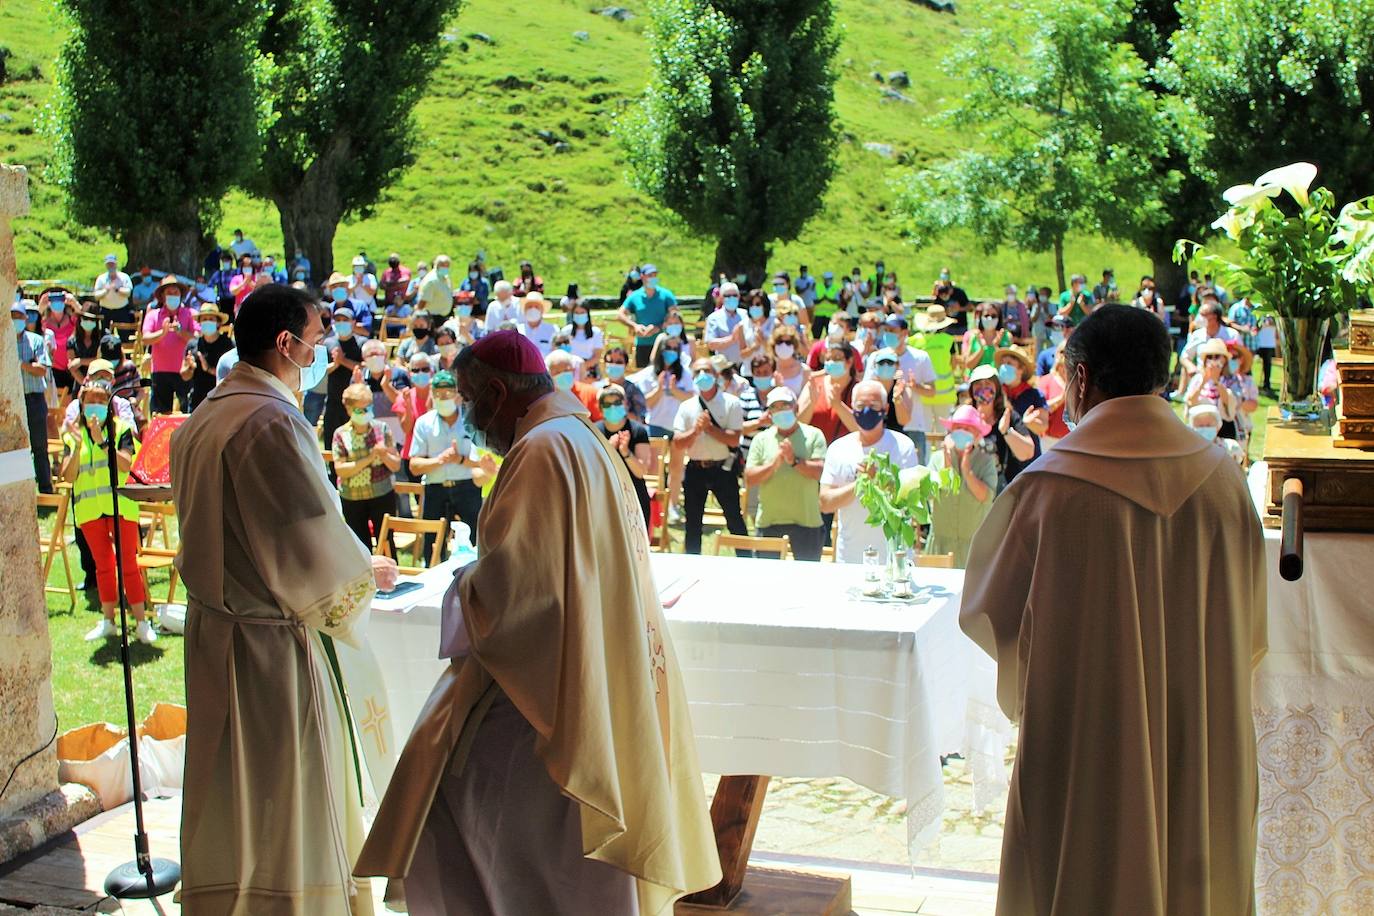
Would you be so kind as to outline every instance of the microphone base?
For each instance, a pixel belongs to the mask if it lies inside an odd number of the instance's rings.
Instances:
[[[172,892],[182,879],[178,862],[161,858],[153,858],[149,860],[150,874],[145,876],[139,869],[136,861],[127,862],[114,869],[106,878],[104,888],[106,894],[117,899],[147,899],[163,896]]]

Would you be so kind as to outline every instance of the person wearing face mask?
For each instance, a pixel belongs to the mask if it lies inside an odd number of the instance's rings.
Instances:
[[[763,537],[788,537],[793,556],[798,560],[819,561],[824,542],[824,531],[819,500],[819,480],[825,463],[826,441],[820,430],[800,422],[796,397],[787,387],[778,386],[768,392],[765,407],[771,418],[771,426],[753,437],[748,453],[744,474],[745,485],[758,488],[756,531]]]
[[[184,300],[190,288],[174,275],[168,274],[158,286],[152,305],[146,312],[142,326],[142,342],[151,350],[152,366],[152,388],[151,409],[154,414],[167,414],[172,412],[175,401],[185,413],[187,392],[181,375],[188,343],[195,338],[196,317]]]
[[[291,279],[300,280],[309,284],[313,279],[313,266],[300,247],[293,250],[293,255],[288,265]]]
[[[102,326],[102,318],[98,305],[92,301],[83,301],[77,305],[76,326],[66,345],[68,371],[73,375],[74,384],[78,386],[86,380],[89,365],[93,360],[99,358],[99,346],[104,333]]]
[[[739,483],[733,468],[743,426],[743,411],[739,399],[723,391],[718,372],[709,358],[697,358],[691,365],[692,380],[697,395],[681,402],[673,424],[673,448],[683,454],[685,461],[683,480],[684,518],[684,553],[695,554],[701,553],[702,523],[707,495],[714,494],[725,518],[728,530],[735,534],[748,534],[740,508]]]
[[[536,275],[530,261],[524,260],[519,263],[519,274],[513,285],[513,294],[520,299],[533,292],[544,293],[544,282],[541,276]]]
[[[451,330],[455,341],[460,347],[469,345],[486,334],[487,323],[475,316],[474,296],[470,291],[459,291],[454,298],[454,313],[442,326]],[[491,315],[490,309],[486,314]]]
[[[51,476],[51,463],[48,451],[48,423],[47,390],[49,382],[50,358],[43,337],[27,330],[27,315],[22,302],[12,302],[10,311],[17,348],[18,359],[34,470],[39,493],[49,494],[54,492]]]
[[[481,266],[476,262],[471,262],[468,267],[467,273],[460,285],[460,290],[472,293],[472,301],[478,315],[484,315],[490,295],[490,287],[481,270]]]
[[[137,621],[137,640],[149,645],[157,638],[145,616],[147,593],[137,563],[137,545],[140,541],[138,504],[121,495],[111,498],[108,437],[114,437],[118,481],[123,485],[139,448],[131,427],[118,417],[109,417],[112,385],[103,379],[88,381],[79,394],[80,420],[76,431],[64,432],[62,439],[67,452],[61,477],[72,485],[74,521],[93,559],[103,621],[85,635],[87,642],[113,638],[119,633],[114,620],[120,596],[114,542],[116,525],[122,544],[124,591],[131,612]]]
[[[626,300],[631,293],[642,288],[643,284],[640,270],[637,266],[627,271],[618,299],[618,305],[623,306]]]
[[[1033,342],[1030,316],[1027,306],[1019,297],[1017,286],[1008,284],[1005,289],[1004,302],[1001,309],[1007,329],[1011,334],[1015,345],[1026,347],[1031,346]]]
[[[350,273],[346,279],[346,286],[349,303],[354,312],[357,323],[369,333],[373,330],[373,316],[377,306],[376,298],[379,287],[377,278],[370,268],[366,257],[361,254],[352,259]]]
[[[388,316],[404,317],[399,310],[409,305],[405,295],[411,281],[411,270],[401,262],[399,253],[393,252],[388,257],[387,266],[379,278],[381,297]]]
[[[1218,435],[1222,421],[1220,414],[1214,405],[1200,404],[1187,410],[1187,420],[1189,427],[1206,441],[1214,443],[1225,450],[1230,457],[1243,469],[1246,465],[1248,456],[1240,444],[1232,439],[1219,438]]]
[[[987,440],[997,458],[1001,475],[998,491],[1005,488],[1022,470],[1040,455],[1041,449],[1039,441],[1027,428],[1021,414],[1015,410],[1007,396],[996,369],[989,365],[977,367],[969,377],[969,393],[971,401],[982,419],[992,427]]]
[[[940,448],[933,452],[928,466],[935,472],[948,468],[958,472],[962,483],[956,493],[942,493],[933,500],[931,508],[931,529],[923,548],[925,553],[936,555],[953,554],[956,568],[965,568],[974,534],[990,510],[997,492],[998,470],[996,458],[984,441],[991,431],[991,425],[983,421],[974,407],[962,404],[949,418],[940,418],[947,432]]]
[[[745,314],[746,319],[742,326],[742,343],[739,348],[742,374],[748,376],[752,362],[759,354],[767,355],[768,345],[776,323],[772,313],[772,304],[767,294],[762,289],[753,289],[742,296],[741,309]]]
[[[708,352],[721,354],[731,365],[739,365],[743,357],[741,352],[747,320],[740,307],[740,289],[734,282],[725,282],[720,287],[721,307],[706,316],[704,337]]]
[[[452,362],[462,347],[469,344],[459,342],[455,330],[447,323],[439,327],[435,334],[435,341],[438,348],[438,358],[434,366],[435,372],[451,368]]]
[[[531,292],[522,299],[521,320],[517,327],[520,333],[537,346],[543,356],[547,357],[553,349],[553,339],[558,329],[552,324],[544,321],[547,304],[542,294],[537,292]]]
[[[131,295],[131,303],[135,314],[143,312],[151,301],[158,284],[158,280],[152,276],[152,272],[149,266],[145,265],[140,268],[138,276]]]
[[[402,390],[411,384],[404,369],[389,362],[386,345],[379,340],[369,339],[362,344],[363,366],[359,381],[367,385],[373,394],[373,416],[388,426],[395,441],[402,441],[404,434],[400,419],[392,406]]]
[[[449,370],[440,370],[431,378],[429,394],[433,408],[416,419],[411,437],[409,467],[412,475],[420,479],[424,487],[424,518],[463,522],[469,526],[471,543],[475,544],[482,504],[482,492],[474,478],[474,471],[485,466],[494,471],[490,457],[480,457],[462,420],[462,409],[454,376]],[[430,555],[433,537],[427,536],[423,547],[424,555]],[[445,554],[455,545],[447,544]]]
[[[133,289],[133,284],[128,274],[120,270],[118,258],[115,254],[107,254],[104,259],[105,271],[95,278],[93,285],[93,293],[108,321],[125,323],[133,320],[133,310],[129,303]]]
[[[233,282],[239,275],[231,252],[225,252],[221,254],[217,270],[209,277],[209,283],[217,298],[217,303],[221,310],[233,308],[235,301]]]
[[[811,322],[810,310],[802,298],[793,292],[790,276],[786,271],[779,271],[773,275],[768,295],[774,313],[780,316],[790,313],[794,315],[795,324],[791,324],[802,334],[808,334]]]
[[[1157,913],[1254,912],[1258,774],[1251,677],[1266,648],[1266,566],[1261,528],[1242,471],[1223,452],[1187,428],[1159,394],[1169,383],[1171,348],[1168,332],[1154,316],[1128,306],[1105,305],[1086,317],[1064,349],[1068,378],[1066,414],[1075,429],[999,496],[971,545],[959,624],[998,664],[998,702],[1021,731],[1010,794],[998,889],[999,913],[1120,913],[1140,910],[1143,900]],[[1206,879],[1178,880],[1178,875],[1202,868]]]
[[[796,397],[803,389],[811,376],[806,366],[801,360],[801,341],[795,328],[781,323],[774,330],[769,343],[768,351],[776,365],[774,382],[786,386]]]
[[[601,420],[597,389],[594,385],[577,379],[578,361],[572,353],[556,349],[545,356],[547,370],[554,383],[555,389],[569,393],[584,405],[593,421]]]
[[[594,424],[621,458],[631,478],[647,531],[651,531],[651,503],[646,480],[653,472],[654,462],[650,436],[647,428],[631,418],[627,405],[626,390],[618,384],[610,383],[600,389],[597,397],[602,419]]]
[[[352,309],[344,303],[333,308],[331,330],[323,342],[328,354],[326,397],[323,413],[323,429],[330,432],[348,422],[348,415],[342,401],[343,391],[354,381],[354,371],[363,366],[362,344],[368,339],[357,332]]]
[[[364,839],[359,783],[349,748],[349,709],[339,676],[346,645],[365,653],[359,633],[375,590],[396,585],[395,562],[371,556],[345,523],[326,475],[318,441],[297,406],[297,394],[313,387],[329,365],[315,303],[305,292],[273,283],[250,296],[234,322],[240,362],[173,436],[171,479],[182,539],[196,549],[181,552],[176,564],[189,596],[186,633],[187,763],[181,836],[182,898],[185,908],[234,913],[265,899],[309,901],[317,912],[348,912],[353,895],[370,895],[369,887],[346,878]],[[244,813],[269,804],[295,812],[264,835]]]
[[[1032,384],[1034,376],[1034,365],[1028,353],[1019,347],[1012,347],[998,350],[995,356],[998,378],[1014,411],[1020,414],[1027,429],[1037,439],[1045,433],[1048,426],[1048,406],[1044,395]]]
[[[909,324],[905,316],[889,315],[883,323],[878,343],[883,349],[890,350],[897,360],[895,374],[880,377],[876,363],[870,362],[865,369],[865,378],[881,380],[892,391],[893,413],[889,420],[897,419],[903,411],[901,401],[909,399],[910,407],[906,417],[899,419],[900,427],[908,436],[916,447],[919,461],[924,461],[927,454],[927,439],[931,423],[930,411],[925,404],[925,399],[935,396],[937,377],[932,359],[925,350],[913,348],[908,345]]]
[[[1167,327],[1170,319],[1170,310],[1162,297],[1158,295],[1153,278],[1147,275],[1141,278],[1140,290],[1131,302],[1132,306],[1149,312],[1156,315]]]
[[[810,347],[807,325],[797,307],[788,297],[780,300],[773,299],[770,303],[770,312],[775,321],[774,327],[785,327],[791,329],[799,339],[799,343],[803,348]]]
[[[1036,356],[1036,375],[1041,376],[1047,375],[1052,369],[1056,355],[1062,348],[1064,343],[1072,334],[1076,324],[1067,318],[1056,315],[1050,320],[1049,327],[1048,347]]]
[[[1259,405],[1259,389],[1252,375],[1254,354],[1242,345],[1234,343],[1228,343],[1228,365],[1222,377],[1222,383],[1234,396],[1236,404],[1236,440],[1244,453],[1248,456],[1254,424],[1253,416]]]
[[[594,379],[600,364],[604,343],[603,331],[594,325],[589,306],[580,300],[575,300],[568,312],[569,322],[561,328],[560,334],[568,336],[572,353],[581,360],[580,375],[581,380]]]
[[[1048,421],[1046,431],[1040,438],[1042,451],[1048,451],[1070,432],[1064,421],[1065,392],[1067,380],[1063,356],[1062,345],[1057,351],[1051,370],[1047,373],[1039,375],[1036,380],[1036,386],[1045,398]]]
[[[637,366],[647,366],[651,361],[653,346],[670,308],[677,306],[677,300],[672,291],[660,285],[658,271],[654,264],[645,264],[641,271],[642,287],[630,293],[621,305],[617,316],[618,320],[635,334],[635,360]]]
[[[431,385],[435,370],[435,360],[421,351],[410,356],[407,363],[410,385],[398,391],[396,399],[392,403],[392,409],[399,419],[403,435],[401,448],[402,466],[397,478],[408,481],[410,477],[407,468],[411,453],[415,425],[419,417],[432,410]],[[407,508],[402,501],[402,509]]]
[[[594,385],[599,390],[611,384],[620,387],[629,418],[638,423],[647,425],[648,410],[643,392],[629,374],[629,355],[624,347],[614,343],[604,351],[602,372]]]
[[[41,293],[38,301],[42,302],[44,307],[38,330],[44,336],[50,355],[53,383],[58,395],[58,408],[64,410],[72,395],[74,378],[70,370],[69,343],[77,328],[76,314],[78,303],[76,297],[62,287],[50,287]]]
[[[831,316],[829,322],[821,328],[821,333],[810,346],[805,361],[807,365],[813,372],[821,369],[829,345],[836,341],[850,341],[853,337],[853,328],[854,322],[847,313],[841,312]],[[862,372],[861,365],[858,371]]]
[[[852,390],[850,406],[858,430],[840,437],[829,445],[820,479],[819,506],[822,513],[834,513],[838,519],[838,535],[835,547],[836,563],[862,563],[865,548],[874,547],[885,562],[886,556],[886,540],[880,528],[867,523],[868,513],[857,500],[856,483],[860,475],[874,473],[867,457],[876,452],[887,456],[900,468],[915,467],[918,463],[915,447],[909,438],[886,428],[884,421],[888,411],[887,393],[881,384],[873,379],[857,383]]]
[[[433,319],[427,312],[417,311],[411,317],[410,335],[403,340],[396,348],[396,358],[402,364],[408,364],[412,355],[419,353],[434,356],[439,352],[433,334]]]
[[[259,248],[251,238],[246,238],[241,229],[234,229],[234,240],[231,244],[230,249],[236,258],[240,258],[244,256],[256,257],[260,256]]]
[[[995,364],[995,354],[997,350],[1011,346],[1013,342],[1013,335],[1005,326],[1002,310],[997,302],[984,302],[977,307],[977,327],[966,331],[963,340],[963,367],[970,370],[980,366],[991,366]]]
[[[233,297],[233,314],[236,314],[245,299],[260,286],[270,282],[267,278],[259,273],[255,268],[251,256],[246,254],[239,258],[237,272],[230,282],[230,290]]]
[[[203,305],[195,314],[199,335],[187,344],[179,377],[188,388],[188,412],[193,412],[216,386],[216,368],[221,358],[234,347],[233,341],[222,330],[228,316],[221,312],[212,304]]]
[[[461,353],[456,365],[466,427],[505,461],[479,522],[477,559],[459,571],[443,600],[439,655],[459,662],[440,681],[396,768],[401,786],[383,800],[372,836],[355,867],[359,875],[404,876],[407,904],[416,913],[662,912],[682,893],[711,885],[719,879],[719,861],[702,793],[687,705],[649,566],[647,537],[626,463],[574,399],[556,391],[535,346],[516,332],[495,332]]]
[[[349,422],[334,431],[330,439],[334,470],[337,475],[340,501],[345,522],[369,553],[373,552],[384,516],[396,513],[395,473],[400,468],[401,460],[390,426],[373,417],[373,393],[366,384],[354,384],[344,391],[344,404],[349,414]]]
[[[454,298],[454,287],[451,281],[451,259],[445,254],[439,254],[433,260],[433,270],[426,274],[420,283],[415,303],[415,308],[441,318],[447,317],[453,310]]]
[[[821,276],[820,282],[813,287],[813,298],[808,304],[812,312],[812,336],[818,338],[822,336],[823,330],[830,319],[837,311],[843,311],[852,318],[856,317],[857,309],[852,313],[848,312],[848,296],[843,304],[840,298],[845,286],[836,282],[834,271],[825,271]],[[801,285],[800,277],[797,284]]]

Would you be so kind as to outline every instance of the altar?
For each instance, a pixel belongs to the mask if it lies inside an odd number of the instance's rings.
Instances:
[[[995,666],[958,628],[957,616],[963,576],[960,570],[916,569],[917,602],[902,605],[876,603],[857,594],[863,571],[859,566],[655,553],[652,563],[689,699],[701,766],[706,772],[794,777],[845,777],[876,792],[906,800],[909,852],[937,837],[945,807],[941,755],[962,753],[974,778],[976,806],[1002,800],[1008,787],[1004,755],[1014,733],[995,703]],[[454,572],[467,558],[457,558],[418,577],[419,591],[375,603],[367,638],[379,660],[389,704],[388,742],[398,749],[446,662],[437,658],[441,597]],[[379,725],[363,723],[364,741]]]

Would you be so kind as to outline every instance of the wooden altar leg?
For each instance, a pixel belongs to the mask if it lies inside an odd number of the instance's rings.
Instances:
[[[725,909],[738,896],[742,888],[770,777],[765,775],[727,775],[720,778],[711,808],[711,817],[716,838],[723,876],[716,886],[684,898],[682,902]]]

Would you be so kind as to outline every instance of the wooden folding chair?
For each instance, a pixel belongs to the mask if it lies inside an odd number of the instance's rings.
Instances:
[[[779,554],[779,558],[786,559],[791,558],[790,541],[787,536],[777,537],[768,537],[741,535],[736,535],[723,532],[717,536],[715,544],[714,555],[719,556],[723,548],[729,548],[735,551],[746,550]]]
[[[411,501],[413,518],[423,519],[424,501],[424,488],[422,483],[398,481],[394,483],[394,490],[403,498]]]
[[[173,562],[178,552],[178,537],[172,534],[172,523],[175,519],[175,507],[171,501],[140,503],[140,518],[149,517],[152,521],[147,533],[138,546],[137,564],[144,581],[145,590],[151,600],[151,591],[148,585],[149,570],[167,569],[169,577],[168,591],[165,603],[174,603],[179,576]],[[154,540],[160,533],[162,546],[156,546]]]
[[[659,520],[655,530],[649,532],[651,548],[661,552],[669,552],[670,538],[668,523],[669,507],[669,488],[668,484],[670,441],[667,437],[650,439],[653,458],[651,472],[645,479],[651,502],[659,506]]]
[[[830,535],[830,545],[822,548],[821,557],[822,561],[836,562],[835,548],[838,538],[838,529],[839,523],[838,514],[836,514],[832,521]]]
[[[63,482],[55,485],[55,494],[36,494],[38,508],[55,508],[52,528],[46,539],[40,532],[39,539],[39,549],[43,557],[42,578],[45,593],[66,593],[73,608],[77,600],[67,548],[65,527],[71,500],[71,484]],[[65,587],[54,586],[47,584],[55,558],[60,554],[65,575]]]
[[[951,569],[955,568],[955,557],[954,553],[948,553],[944,554],[916,554],[916,566],[920,568],[930,568]]]
[[[434,535],[434,541],[426,566],[414,566],[398,565],[401,572],[407,574],[421,573],[425,568],[437,565],[441,562],[442,553],[449,529],[448,519],[425,520],[421,519],[407,519],[395,517],[389,513],[384,515],[377,539],[376,555],[395,559],[392,544],[392,536],[398,534],[413,535],[413,559],[420,559],[422,539],[422,535]]]

